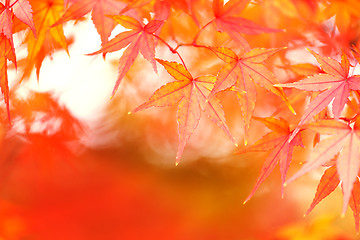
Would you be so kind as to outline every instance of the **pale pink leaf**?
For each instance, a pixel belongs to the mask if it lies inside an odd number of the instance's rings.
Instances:
[[[103,47],[99,50],[93,53],[87,55],[95,55],[95,54],[111,52],[117,51],[125,47],[131,43],[139,36],[139,32],[130,31],[126,31],[120,33],[112,39],[106,43],[101,46]]]
[[[244,140],[246,145],[248,143],[247,142],[249,138],[249,133],[251,117],[253,113],[255,107],[256,97],[256,89],[254,83],[251,81],[246,80],[244,76],[240,75],[235,85],[235,90],[237,91],[237,95],[241,109],[242,117],[243,115],[244,127]],[[242,69],[241,64],[240,67]]]
[[[151,63],[156,74],[157,72],[157,68],[155,59],[155,44],[153,36],[149,35],[151,34],[142,33],[141,36],[142,40],[141,41],[140,51],[144,58]]]
[[[346,140],[347,135],[348,137],[348,132],[346,132],[341,134],[333,136],[330,137],[325,139],[318,144],[312,153],[309,160],[303,165],[303,167],[290,178],[286,182],[289,183],[308,172],[321,166],[331,159],[337,154],[339,153],[343,146],[343,144]]]
[[[219,128],[223,130],[233,143],[236,143],[234,138],[231,133],[226,123],[225,115],[220,101],[216,98],[212,98],[207,101],[207,97],[211,91],[215,82],[216,78],[212,76],[203,76],[196,79],[195,84],[200,105],[205,113],[209,119],[215,123]]]
[[[275,167],[280,159],[287,156],[288,152],[285,152],[288,150],[289,144],[288,140],[288,136],[284,135],[286,136],[283,136],[282,141],[276,146],[274,148],[270,153],[266,159],[263,165],[259,176],[256,181],[255,185],[252,190],[251,192],[244,202],[245,204],[251,198],[264,180],[268,177]]]
[[[112,94],[112,96],[114,96],[122,80],[125,76],[128,71],[135,60],[139,52],[140,48],[140,43],[139,45],[140,40],[138,37],[135,41],[130,44],[124,52],[119,61],[119,69],[118,67],[119,74],[114,87]]]
[[[227,89],[234,85],[238,78],[238,77],[242,75],[241,69],[237,67],[237,63],[229,63],[231,64],[227,64],[223,67],[221,69],[218,74],[216,83],[212,91],[208,97],[209,99],[214,96],[217,92]]]
[[[309,105],[304,112],[297,127],[294,130],[292,136],[290,140],[299,132],[301,126],[312,119],[313,117],[327,107],[334,97],[339,90],[339,86],[343,85],[340,83],[328,90],[318,95]]]
[[[359,150],[360,142],[356,135],[352,131],[347,137],[345,142],[343,142],[343,148],[341,154],[339,154],[337,161],[337,168],[340,180],[342,181],[343,195],[344,193],[343,202],[343,206],[342,213],[344,214],[346,211],[353,187],[353,184],[357,177],[359,170]]]
[[[189,92],[185,94],[184,98],[180,102],[178,108],[177,117],[178,125],[179,139],[179,143],[178,150],[176,158],[176,163],[179,163],[183,153],[185,146],[198,124],[201,116],[201,111],[198,100],[194,91],[196,91],[194,84],[190,88],[186,88]]]
[[[335,96],[334,100],[332,104],[332,110],[335,119],[339,119],[347,101],[350,94],[349,84],[348,84],[345,82],[343,82],[339,87],[338,91]]]
[[[32,13],[32,9],[30,3],[29,4],[28,0],[12,0],[12,2],[16,2],[12,8],[13,10],[14,15],[18,18],[24,23],[29,26],[33,33],[36,38],[36,31],[35,26],[33,20]]]
[[[312,91],[321,91],[326,90],[332,87],[333,84],[339,82],[343,82],[343,79],[339,79],[338,77],[333,76],[329,74],[324,74],[320,73],[306,78],[297,82],[282,84],[276,84],[276,86],[278,86],[290,88],[296,88],[301,90]]]

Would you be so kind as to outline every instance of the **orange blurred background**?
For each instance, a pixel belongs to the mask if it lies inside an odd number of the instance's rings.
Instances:
[[[342,195],[339,189],[326,199],[307,217],[303,217],[314,195],[320,172],[300,179],[286,188],[284,200],[280,194],[280,177],[277,170],[266,180],[252,199],[244,206],[243,202],[253,186],[267,153],[250,153],[239,156],[233,155],[235,148],[217,128],[204,118],[186,148],[183,159],[179,166],[175,168],[175,155],[178,142],[175,117],[176,108],[154,109],[131,115],[126,113],[145,100],[157,86],[148,80],[153,75],[145,70],[138,72],[138,88],[134,89],[131,83],[123,83],[115,99],[108,101],[116,74],[116,67],[111,64],[122,53],[110,54],[104,62],[101,56],[92,58],[83,55],[99,47],[99,40],[87,45],[95,31],[84,22],[79,25],[77,39],[70,50],[71,58],[64,53],[55,53],[54,61],[45,60],[38,84],[35,78],[22,85],[26,98],[13,101],[14,127],[3,122],[0,161],[0,239],[9,240],[32,239],[41,240],[74,239],[78,240],[103,239],[172,239],[176,240],[219,239],[354,239],[356,235],[351,211],[347,212],[345,218],[340,218]],[[229,117],[229,125],[235,136],[241,136],[240,116],[233,113],[229,107],[226,112]],[[260,136],[251,135],[252,143]],[[296,170],[290,170],[290,175]]]

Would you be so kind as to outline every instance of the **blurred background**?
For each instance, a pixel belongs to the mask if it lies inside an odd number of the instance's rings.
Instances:
[[[117,74],[117,62],[121,52],[107,54],[105,61],[102,56],[84,56],[100,48],[100,40],[91,22],[85,21],[65,27],[66,35],[75,38],[69,49],[70,57],[63,51],[56,52],[52,59],[45,59],[38,81],[35,74],[17,89],[18,100],[13,101],[13,127],[3,122],[1,130],[0,179],[0,240],[24,239],[85,239],[173,239],[177,240],[214,239],[356,239],[356,233],[351,210],[341,219],[342,194],[339,189],[318,205],[309,216],[303,217],[313,198],[321,172],[316,172],[303,177],[286,187],[283,200],[280,193],[280,175],[278,169],[265,181],[251,200],[246,205],[242,204],[254,185],[267,153],[250,153],[234,156],[235,147],[217,127],[204,117],[186,148],[180,165],[175,168],[175,158],[178,141],[176,119],[176,107],[146,110],[129,116],[127,112],[147,100],[153,91],[170,79],[162,69],[157,76],[151,70],[151,66],[140,58],[128,74],[137,75],[123,81],[115,98],[110,100],[111,93]],[[242,134],[241,116],[229,108],[225,108],[230,129],[240,143]],[[10,74],[10,86],[16,84],[18,75],[14,68]],[[251,143],[262,137],[260,132],[251,134]],[[290,169],[289,176],[297,170]],[[162,78],[162,82],[152,80]],[[232,101],[231,97],[223,101]]]

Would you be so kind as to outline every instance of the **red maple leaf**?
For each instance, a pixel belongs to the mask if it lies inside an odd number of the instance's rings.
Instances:
[[[182,64],[156,59],[167,71],[167,72],[178,81],[171,82],[159,88],[149,99],[149,100],[132,111],[135,112],[151,107],[155,106],[159,107],[164,106],[169,106],[178,104],[177,118],[179,138],[179,145],[176,158],[176,162],[178,165],[184,150],[185,146],[199,122],[201,115],[201,110],[226,133],[231,140],[235,143],[235,141],[226,124],[224,113],[220,101],[216,98],[214,98],[207,100],[209,94],[214,85],[216,78],[213,76],[202,76],[195,78],[193,78],[186,68]]]
[[[309,105],[305,110],[301,118],[297,128],[292,132],[294,137],[299,130],[301,126],[312,119],[315,115],[319,113],[330,104],[333,99],[332,108],[335,120],[339,118],[344,107],[347,102],[351,90],[360,90],[360,75],[355,75],[351,76],[349,72],[350,64],[347,56],[344,52],[340,63],[333,59],[328,57],[324,57],[310,50],[308,50],[312,53],[319,63],[322,69],[325,73],[316,74],[307,78],[294,83],[280,84],[276,84],[276,86],[287,87],[291,87],[307,91],[322,91]]]
[[[256,120],[260,121],[273,131],[265,135],[259,140],[254,144],[239,151],[238,154],[249,152],[260,151],[268,151],[270,152],[264,163],[259,176],[254,187],[249,195],[244,202],[244,205],[252,197],[260,185],[271,173],[279,161],[280,166],[281,178],[283,183],[285,182],[286,176],[290,163],[292,156],[294,146],[299,146],[303,147],[302,140],[299,133],[293,140],[289,141],[289,137],[291,136],[292,132],[290,130],[288,122],[282,118],[279,120],[271,117],[267,118],[252,117]],[[283,188],[282,193],[283,195]]]
[[[128,71],[135,60],[140,51],[143,57],[151,63],[156,73],[157,72],[156,63],[154,59],[155,55],[155,38],[153,34],[156,31],[163,25],[163,21],[159,20],[154,20],[145,25],[133,18],[128,16],[113,16],[112,18],[117,22],[126,28],[132,29],[130,31],[126,31],[120,33],[108,42],[104,44],[100,50],[88,55],[92,55],[102,53],[106,53],[110,52],[117,51],[128,46],[121,57],[119,61],[119,75],[112,93],[114,95],[118,87],[125,75]]]

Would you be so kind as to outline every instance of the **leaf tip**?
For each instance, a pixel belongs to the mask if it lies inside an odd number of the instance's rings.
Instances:
[[[130,111],[129,110],[127,114],[130,115],[133,113]]]
[[[250,199],[246,199],[243,203],[244,206],[248,201]]]
[[[247,146],[248,142],[247,140],[244,140],[244,145]]]
[[[176,168],[179,164],[179,162],[177,160],[175,163]]]
[[[345,218],[345,213],[344,212],[340,214],[342,215],[340,216],[342,219]]]
[[[239,146],[236,142],[235,145],[235,147],[238,147]]]
[[[283,185],[283,187],[287,187],[287,182],[284,182]]]

